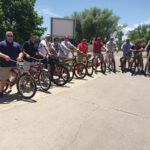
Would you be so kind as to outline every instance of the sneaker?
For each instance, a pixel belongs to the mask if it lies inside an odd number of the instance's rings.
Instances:
[[[3,96],[3,92],[0,92],[0,98],[3,98],[4,94]]]

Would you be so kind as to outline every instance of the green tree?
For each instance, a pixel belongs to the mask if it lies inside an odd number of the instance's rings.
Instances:
[[[72,18],[76,20],[76,28],[75,39],[78,44],[80,42],[82,38],[86,38],[89,41],[93,39],[93,37],[101,36],[102,37],[102,41],[104,42],[108,41],[110,36],[113,35],[113,34],[117,29],[119,18],[118,16],[114,15],[112,11],[107,9],[100,10],[102,9],[98,8],[95,7],[88,10],[89,9],[85,9],[83,12],[77,13],[79,12],[74,12],[70,18]]]
[[[113,36],[115,37],[116,41],[117,44],[119,49],[121,49],[121,47],[123,43],[124,42],[122,38],[123,38],[124,34],[124,32],[122,30],[126,27],[128,26],[125,24],[123,25],[119,25],[116,27],[116,31],[115,31]]]
[[[34,7],[36,0],[0,0],[0,20],[2,23],[2,25],[0,27],[1,37],[0,35],[0,40],[4,39],[5,32],[9,30],[13,31],[14,32],[15,40],[19,42],[21,44],[26,40],[30,39],[29,38],[30,33],[34,33],[39,37],[43,35],[43,34],[46,30],[46,28],[41,27],[41,25],[43,22],[43,17],[39,17],[37,13],[34,9]],[[1,17],[2,15],[2,19]]]
[[[137,41],[141,41],[143,46],[145,46],[148,42],[150,39],[150,25],[139,25],[138,27],[133,30],[128,32],[127,34],[130,39],[131,39],[132,43],[136,42]]]

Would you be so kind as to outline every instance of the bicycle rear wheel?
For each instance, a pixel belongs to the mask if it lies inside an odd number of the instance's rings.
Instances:
[[[25,74],[24,74],[20,76],[17,82],[17,88],[20,95],[24,98],[28,99],[32,98],[35,94],[37,90],[36,83],[34,79],[29,75]]]
[[[45,91],[49,90],[51,85],[51,77],[49,72],[47,71],[49,70],[44,69],[42,70],[41,71],[38,78],[39,84],[41,88]]]

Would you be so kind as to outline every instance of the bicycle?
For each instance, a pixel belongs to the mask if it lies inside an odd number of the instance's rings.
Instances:
[[[130,70],[131,70],[132,75],[135,74],[136,70],[139,72],[142,72],[143,70],[142,66],[141,65],[141,61],[142,57],[141,53],[134,53],[134,57],[132,59],[131,66]],[[141,50],[135,50],[135,52],[141,52]]]
[[[87,72],[86,66],[82,63],[81,62],[77,56],[75,56],[72,52],[73,58],[69,59],[66,59],[65,61],[65,65],[68,69],[70,74],[69,83],[74,77],[75,74],[76,78],[81,79],[82,79],[86,76]]]
[[[125,71],[129,70],[130,66],[129,59],[130,59],[129,55],[128,57],[126,52],[125,54],[126,55],[122,57],[121,66],[122,73],[127,72]],[[126,68],[126,63],[128,60],[128,68]]]
[[[93,66],[92,60],[90,60],[91,56],[91,54],[83,54],[85,53],[81,54],[81,57],[80,55],[78,59],[81,60],[81,64],[82,62],[86,67],[86,73],[88,76],[92,76],[93,74],[93,69],[94,71]]]
[[[10,71],[10,77],[7,81],[5,86],[3,92],[6,92],[8,88],[12,89],[12,88],[15,84],[17,85],[17,89],[20,95],[24,98],[28,99],[32,98],[35,94],[37,90],[36,86],[36,82],[35,81],[32,77],[32,76],[27,73],[24,73],[21,65],[16,61],[11,59],[10,61],[14,62],[18,65]]]
[[[97,68],[100,67],[100,68],[103,74],[104,73],[105,75],[106,69],[106,64],[104,60],[103,54],[100,54],[100,56],[97,56],[92,59],[93,70],[94,68],[96,74],[97,71]]]
[[[110,71],[116,72],[115,62],[113,52],[109,52],[108,50],[107,55],[108,53],[108,58],[106,58],[105,62],[108,69]]]
[[[51,79],[54,83],[55,84],[58,86],[62,86],[66,84],[67,82],[68,84],[69,76],[69,72],[67,68],[61,63],[60,63],[58,58],[55,56],[52,57],[54,58],[49,58],[45,63],[47,66],[47,68],[51,75]]]
[[[42,90],[47,91],[50,89],[51,83],[51,76],[49,72],[45,67],[44,69],[43,62],[45,61],[44,57],[43,59],[38,59],[34,57],[31,57],[32,60],[36,62],[36,65],[32,65],[30,68],[29,72],[33,78],[34,78],[36,82],[38,82],[40,86],[42,89]]]

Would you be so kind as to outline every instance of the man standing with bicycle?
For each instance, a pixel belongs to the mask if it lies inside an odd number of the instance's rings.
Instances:
[[[16,63],[15,62],[11,62],[11,59],[14,60],[20,61],[22,59],[23,55],[23,53],[21,52],[19,44],[13,41],[13,32],[9,31],[7,31],[6,34],[6,40],[0,42],[0,97],[3,97],[3,90],[10,75],[10,70],[14,68],[16,65]]]
[[[114,50],[115,47],[118,54],[118,49],[117,45],[114,41],[114,38],[112,37],[111,36],[109,40],[106,44],[106,46],[108,50],[106,54],[106,61],[108,61],[110,53],[112,56],[112,58],[115,64]],[[115,67],[114,70],[116,73],[116,65],[113,66]]]
[[[46,37],[45,41],[44,38],[40,43],[38,47],[38,51],[42,53],[44,55],[42,56],[47,56],[47,55],[51,56],[50,51],[52,47],[50,41],[51,37],[48,33],[46,36]]]
[[[77,50],[77,48],[69,41],[69,37],[68,36],[64,36],[64,41],[61,42],[62,51],[60,51],[60,56],[63,57],[67,59],[69,56],[70,49],[72,48]]]
[[[141,45],[141,43],[139,40],[138,42],[134,42],[136,43],[130,48],[130,51],[134,53],[134,57],[131,58],[131,64],[133,64],[133,63],[137,58],[141,66],[142,70],[141,72],[144,73],[143,68],[144,68],[143,61],[142,52],[144,52],[144,50]]]
[[[23,45],[22,52],[23,50],[24,58],[23,56],[24,61],[23,68],[25,71],[29,71],[29,70],[31,66],[36,64],[31,57],[36,57],[36,53],[37,54],[42,57],[44,57],[44,55],[39,51],[38,50],[38,45],[36,42],[35,44],[36,36],[35,34],[30,34],[30,40],[26,41]]]
[[[122,44],[121,48],[123,51],[123,57],[120,58],[120,65],[121,63],[120,68],[122,65],[122,59],[125,57],[127,57],[128,63],[129,63],[132,53],[131,53],[130,49],[132,46],[131,42],[130,44],[130,40],[131,39],[127,38],[125,43]]]
[[[97,40],[95,41],[93,41],[93,49],[94,63],[95,67],[96,65],[99,57],[102,61],[103,56],[101,52],[102,47],[103,48],[107,51],[108,50],[100,40],[101,40],[101,37],[97,37]]]

